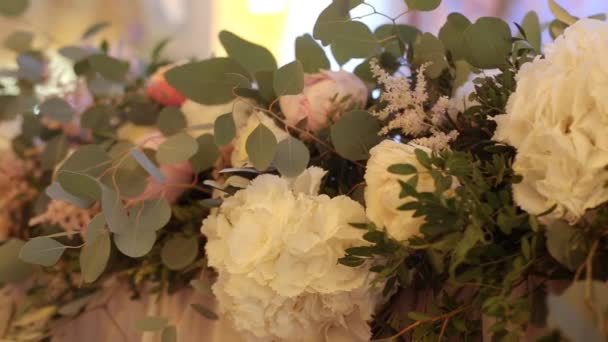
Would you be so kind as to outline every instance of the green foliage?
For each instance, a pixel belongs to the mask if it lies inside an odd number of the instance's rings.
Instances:
[[[36,237],[26,242],[20,249],[19,258],[27,263],[45,266],[52,266],[58,262],[64,252],[68,247],[62,244],[56,240],[45,236]]]
[[[57,164],[63,160],[66,156],[68,152],[68,142],[67,138],[63,135],[57,135],[48,141],[41,156],[41,167],[43,171],[53,170]]]
[[[252,162],[255,168],[261,171],[266,170],[274,159],[277,151],[277,141],[272,131],[262,124],[259,124],[248,137],[246,143],[246,151],[250,161]]]
[[[278,69],[274,75],[273,85],[276,96],[295,95],[302,92],[304,85],[304,71],[302,63],[297,60],[288,64],[287,64]]]
[[[67,123],[71,121],[75,113],[71,106],[64,100],[56,97],[52,97],[40,104],[40,110],[41,114],[47,116],[51,119],[55,120],[61,123]]]
[[[26,11],[29,6],[30,2],[29,0],[0,0],[0,14],[7,17],[14,17],[22,15]]]
[[[580,229],[572,227],[563,221],[555,220],[549,225],[547,227],[545,232],[547,240],[547,250],[551,256],[557,260],[561,264],[571,271],[576,271],[576,270],[584,260],[586,256],[586,247]]]
[[[366,58],[375,53],[379,48],[379,44],[371,30],[364,23],[357,21],[344,21],[342,22],[335,22],[330,24],[330,29],[328,37],[330,39],[332,51],[338,63],[342,65],[352,58]]]
[[[83,128],[91,129],[92,132],[97,135],[103,137],[112,137],[114,136],[110,122],[111,117],[113,116],[114,112],[113,108],[110,105],[97,105],[90,107],[82,114],[80,123]]]
[[[313,30],[313,34],[314,38],[320,40],[324,46],[329,44],[331,41],[332,29],[333,31],[332,24],[339,22],[344,22],[350,18],[349,11],[363,2],[362,0],[336,0],[329,4],[320,14],[315,23]]]
[[[450,52],[452,60],[456,61],[466,58],[468,50],[464,40],[464,33],[471,23],[466,17],[459,13],[451,13],[447,18],[447,20],[440,30],[438,36],[447,50]]]
[[[29,51],[32,47],[32,43],[34,38],[34,34],[30,32],[26,31],[14,31],[5,38],[4,43],[4,47],[5,47],[18,53]]]
[[[137,330],[145,332],[155,331],[159,331],[163,329],[168,325],[168,321],[166,318],[157,316],[150,316],[140,319],[134,323]]]
[[[276,62],[270,51],[264,47],[250,42],[228,31],[221,31],[219,34],[220,41],[229,56],[244,67],[252,77],[256,72],[264,70],[273,70],[277,68]]]
[[[106,21],[102,21],[102,22],[95,23],[86,29],[83,33],[81,37],[81,40],[85,40],[91,38],[101,32],[107,28],[111,25],[111,23]]]
[[[215,120],[214,125],[214,140],[217,146],[224,146],[230,144],[234,138],[236,134],[236,128],[232,113],[227,113],[220,116]]]
[[[441,40],[430,33],[423,33],[425,34],[419,35],[414,45],[414,64],[418,66],[427,63],[426,73],[429,78],[436,78],[440,76],[444,69],[448,67],[447,61],[445,59],[445,49]]]
[[[506,65],[512,47],[510,27],[502,19],[487,17],[482,17],[464,31],[464,40],[469,53],[466,58],[472,66],[483,69],[491,69]]]
[[[183,112],[179,108],[173,107],[164,107],[159,114],[157,125],[162,133],[166,136],[170,136],[178,133],[182,130],[187,127],[188,124]]]
[[[101,190],[99,186],[98,178],[111,166],[111,160],[108,154],[97,145],[84,145],[72,153],[64,163],[60,167],[57,172],[56,180],[62,187],[65,191],[74,196],[89,201],[99,200],[101,196]]]
[[[196,139],[198,146],[197,152],[189,159],[190,163],[195,171],[198,172],[206,170],[212,168],[216,161],[220,155],[220,153],[213,136],[209,134],[205,134],[200,136]]]
[[[536,12],[530,10],[525,16],[522,22],[521,26],[525,33],[525,38],[529,43],[532,48],[538,53],[542,52],[541,51],[542,40],[541,33],[541,27],[540,23],[539,18]]]
[[[204,317],[209,320],[216,320],[219,318],[216,313],[202,305],[203,304],[193,303],[195,304],[191,304],[191,306],[195,311],[196,312]]]
[[[441,0],[404,0],[408,7],[408,10],[431,11],[437,8],[441,4]]]
[[[165,242],[161,251],[161,259],[164,265],[165,265],[172,270],[180,270],[185,268],[194,262],[199,252],[199,248],[198,237],[195,236],[187,238],[182,236],[176,235]]]
[[[166,326],[162,331],[161,338],[161,342],[177,342],[177,330],[175,326]]]
[[[347,113],[331,127],[331,140],[338,153],[343,157],[350,160],[363,160],[368,158],[370,149],[380,142],[380,138],[378,134],[380,130],[380,124],[372,115],[365,111],[358,110]]]
[[[275,157],[274,164],[283,177],[296,177],[306,169],[310,160],[310,153],[308,148],[299,140],[293,137],[289,137],[278,143]]]
[[[32,267],[30,264],[23,261],[19,258],[19,254],[25,243],[24,241],[16,239],[9,239],[0,246],[0,284],[18,282],[26,278],[32,272]]]
[[[104,271],[109,260],[111,248],[111,242],[109,234],[102,232],[98,234],[97,233],[95,238],[89,238],[81,250],[80,259],[80,264],[83,281],[86,283],[94,282]]]
[[[161,164],[175,164],[187,160],[196,154],[198,147],[197,141],[187,133],[182,132],[170,137],[158,147],[156,154],[156,160]]]
[[[248,75],[248,71],[233,59],[229,58],[213,58],[202,61],[189,63],[171,69],[165,75],[167,82],[178,91],[190,99],[199,103],[208,105],[221,104],[228,102],[234,98],[233,89],[237,87],[247,87],[250,85],[244,83],[243,78],[235,77],[235,75]]]
[[[109,81],[118,82],[123,82],[129,69],[129,63],[109,56],[104,54],[95,54],[88,57],[87,59],[92,70],[99,73],[102,77]]]
[[[296,59],[302,63],[304,72],[307,73],[315,73],[321,70],[326,70],[330,69],[330,63],[324,51],[309,34],[305,34],[296,38],[295,45],[295,51]]]
[[[565,24],[570,25],[574,24],[578,19],[569,13],[554,0],[548,0],[549,4],[549,8],[555,17],[560,21]]]

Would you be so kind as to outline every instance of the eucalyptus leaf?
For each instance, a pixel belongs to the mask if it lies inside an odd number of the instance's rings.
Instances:
[[[219,40],[229,56],[245,68],[253,76],[257,71],[266,70],[273,70],[277,68],[277,65],[273,55],[269,50],[262,46],[250,42],[226,30],[219,32]]]
[[[331,25],[331,32],[330,36],[332,48],[332,52],[336,55],[345,57],[341,60],[355,58],[365,58],[370,56],[377,52],[380,46],[376,38],[367,25],[358,21],[348,21],[344,22],[336,22]]]
[[[144,200],[139,202],[128,210],[129,216],[129,226],[128,230],[139,231],[155,231],[164,227],[169,221],[171,217],[171,208],[168,202],[165,198],[161,197],[160,198]]]
[[[464,31],[472,24],[466,17],[459,13],[451,13],[448,17],[446,22],[439,32],[438,36],[447,50],[450,51],[452,59],[453,61],[464,59],[467,55],[468,51],[464,41]]]
[[[100,236],[105,234],[106,230],[106,221],[103,213],[99,213],[94,216],[87,226],[85,232],[84,237],[85,243],[94,243]]]
[[[75,62],[77,62],[83,60],[92,54],[94,54],[92,52],[82,48],[82,47],[70,45],[69,46],[65,46],[59,49],[58,53],[67,58]]]
[[[32,43],[34,38],[34,34],[30,32],[18,30],[11,33],[5,38],[4,43],[4,47],[18,53],[26,52],[32,48]]]
[[[163,108],[159,114],[157,125],[160,131],[166,136],[170,136],[178,133],[187,127],[188,123],[184,114],[180,109],[176,107],[170,106]]]
[[[330,63],[323,49],[309,34],[305,34],[296,38],[295,43],[295,51],[296,59],[302,63],[304,72],[307,73],[316,73],[322,70],[330,70]]]
[[[301,61],[295,61],[285,65],[275,72],[273,85],[275,94],[278,96],[291,95],[296,95],[302,92],[304,87],[304,71]]]
[[[130,226],[130,222],[127,210],[125,208],[118,194],[112,189],[106,186],[101,187],[102,192],[101,201],[102,212],[109,229],[115,234],[128,232]]]
[[[405,2],[409,10],[427,11],[431,11],[437,8],[441,4],[441,0],[405,0]]]
[[[17,56],[18,76],[19,78],[27,81],[33,83],[38,83],[43,81],[45,77],[46,68],[45,63],[40,57],[28,52],[21,53]]]
[[[161,338],[161,342],[177,342],[177,330],[175,326],[166,326],[162,331]]]
[[[74,110],[68,102],[60,98],[56,97],[53,97],[46,100],[40,104],[39,108],[41,114],[46,116],[61,123],[68,123],[71,121],[75,114]]]
[[[85,200],[97,200],[101,198],[101,191],[97,177],[101,176],[111,165],[111,160],[107,153],[100,147],[96,145],[84,145],[79,148],[70,155],[62,164],[58,169],[56,179],[61,185],[64,190],[72,195]]]
[[[26,11],[29,6],[30,2],[29,0],[0,0],[0,14],[7,17],[14,17],[22,15]]]
[[[190,281],[190,284],[194,289],[203,294],[213,296],[211,285],[209,282],[198,279],[194,279]]]
[[[196,153],[189,159],[192,166],[195,172],[200,172],[212,168],[218,158],[220,154],[214,138],[211,134],[206,134],[199,136],[196,140],[198,144],[198,149]]]
[[[554,40],[564,32],[564,31],[568,26],[568,25],[556,19],[552,21],[549,25],[549,32],[551,36]]]
[[[201,304],[195,303],[196,304],[191,304],[191,307],[198,313],[204,317],[209,320],[216,320],[219,318],[216,313],[215,313],[210,309],[207,308]]]
[[[220,116],[215,120],[214,125],[214,140],[217,146],[224,146],[230,144],[234,138],[236,134],[236,128],[232,113],[227,113]]]
[[[575,245],[574,240],[579,230],[569,225],[564,221],[558,220],[553,220],[548,226],[545,232],[547,239],[547,249],[550,255],[561,264],[570,270],[574,272],[585,259],[586,255],[585,251],[580,249],[580,246]]]
[[[230,74],[248,75],[248,71],[231,58],[212,58],[204,61],[188,63],[171,69],[165,75],[167,82],[179,92],[188,98],[202,104],[223,104],[230,101],[234,98],[233,89],[240,86],[246,87],[250,84],[243,85],[241,80],[231,77]]]
[[[198,237],[194,236],[187,238],[179,235],[175,235],[165,242],[161,251],[161,259],[164,265],[173,270],[180,270],[185,268],[194,262],[199,253],[199,248]]]
[[[135,322],[135,326],[137,330],[146,332],[151,331],[158,331],[164,329],[168,325],[168,321],[166,318],[157,316],[149,316],[144,318],[140,319]]]
[[[85,199],[74,196],[63,189],[60,183],[54,182],[46,188],[45,193],[51,198],[55,200],[63,201],[77,206],[81,208],[89,208],[93,203],[93,201],[89,199]]]
[[[25,243],[24,241],[12,238],[3,242],[0,246],[0,284],[12,283],[13,282],[18,282],[26,278],[32,272],[32,265],[23,261],[19,257],[20,252]]]
[[[197,152],[198,148],[198,143],[193,137],[186,133],[182,132],[170,137],[157,148],[156,159],[160,164],[175,164],[187,160]]]
[[[85,40],[92,37],[105,29],[110,26],[111,23],[106,21],[102,21],[94,24],[87,28],[83,33],[81,37],[81,40]]]
[[[42,153],[40,161],[42,170],[46,171],[50,170],[54,170],[55,166],[63,160],[66,156],[68,152],[68,146],[69,144],[64,134],[60,134],[47,141],[46,145]]]
[[[138,258],[143,256],[150,252],[152,249],[156,240],[156,233],[153,231],[144,230],[128,229],[127,231],[119,234],[114,234],[113,237],[114,242],[119,251],[128,256],[134,258]]]
[[[123,82],[129,69],[129,63],[109,56],[104,54],[95,54],[88,57],[88,60],[92,69],[100,74],[104,79],[115,82]]]
[[[111,247],[110,235],[106,233],[101,233],[92,242],[88,241],[83,247],[80,254],[80,267],[84,283],[90,283],[95,281],[104,271],[109,260]]]
[[[113,136],[112,127],[110,121],[113,114],[113,109],[111,106],[102,104],[103,105],[95,105],[89,108],[82,114],[81,121],[81,126],[84,128],[91,129],[93,133],[99,134],[103,136]]]
[[[310,160],[310,153],[307,147],[299,140],[290,136],[278,143],[275,157],[274,164],[283,177],[295,177],[302,173],[306,168]]]
[[[492,69],[506,64],[512,48],[511,33],[509,26],[501,19],[489,17],[482,17],[464,31],[464,39],[469,52],[467,60],[472,66],[483,69]]]
[[[277,149],[277,141],[271,130],[262,124],[259,124],[248,137],[246,143],[246,151],[250,161],[251,161],[255,168],[262,171],[269,167],[275,156]]]
[[[445,58],[445,49],[441,40],[429,33],[425,33],[420,35],[419,35],[414,45],[414,64],[419,66],[427,63],[426,74],[429,78],[436,78],[440,76],[443,71],[449,66]]]
[[[350,18],[349,11],[351,7],[346,7],[340,4],[339,1],[332,1],[320,14],[317,19],[313,29],[313,37],[321,41],[323,45],[328,45],[331,41],[332,30],[331,25],[336,22],[344,21]]]
[[[372,115],[365,111],[360,110],[356,110],[347,113],[331,127],[331,138],[332,142],[335,147],[337,152],[343,157],[350,160],[363,160],[368,158],[370,149],[380,142],[381,138],[377,135],[381,128],[380,124]]]
[[[569,13],[554,0],[549,0],[549,8],[554,16],[560,21],[568,25],[571,25],[575,23],[575,22],[579,19]]]
[[[530,44],[531,47],[535,49],[537,53],[540,53],[542,44],[541,29],[539,18],[536,12],[530,10],[525,16],[521,25],[526,35],[526,39]]]
[[[277,70],[264,70],[256,72],[255,77],[257,84],[259,93],[266,102],[270,103],[276,98],[276,94],[274,92],[274,77]]]
[[[57,263],[60,258],[67,247],[59,242],[49,237],[42,236],[33,238],[25,243],[22,247],[19,254],[19,258],[27,263],[45,266],[52,266]]]

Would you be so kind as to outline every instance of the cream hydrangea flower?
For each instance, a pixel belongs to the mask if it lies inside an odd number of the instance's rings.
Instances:
[[[523,65],[517,76],[517,89],[510,97],[507,107],[507,114],[496,116],[497,128],[494,139],[507,143],[517,148],[517,154],[513,167],[515,171],[523,176],[523,181],[513,186],[514,200],[522,208],[532,214],[539,214],[555,205],[556,209],[549,214],[548,218],[562,218],[574,223],[589,209],[608,201],[608,189],[604,186],[608,178],[608,173],[605,168],[608,164],[608,96],[608,61],[604,58],[608,52],[608,24],[598,20],[582,19],[565,30],[564,35],[545,48],[545,58],[537,57],[533,62]]]
[[[202,231],[208,240],[206,248],[209,262],[219,273],[219,278],[213,289],[218,299],[220,311],[251,341],[335,341],[324,337],[343,332],[347,341],[367,341],[371,335],[365,321],[370,319],[375,305],[376,295],[370,289],[370,276],[366,267],[352,268],[337,264],[338,258],[344,256],[346,248],[366,244],[362,237],[363,231],[351,227],[349,223],[366,221],[364,210],[361,205],[345,196],[330,198],[325,195],[317,195],[318,185],[325,172],[317,168],[309,168],[299,179],[287,180],[274,175],[262,175],[253,180],[247,188],[224,200],[220,208],[203,222]],[[297,192],[289,185],[297,185]]]
[[[418,148],[430,152],[426,147],[399,143],[391,140],[385,140],[370,150],[370,158],[367,164],[365,179],[367,185],[365,191],[366,213],[368,218],[377,226],[384,229],[394,238],[400,241],[404,241],[419,234],[419,228],[424,222],[424,217],[413,217],[413,211],[401,211],[396,209],[405,201],[399,197],[401,190],[398,180],[408,181],[413,175],[399,175],[388,172],[389,166],[399,163],[405,163],[413,165],[420,171],[425,171],[424,167],[420,165],[414,152]],[[417,190],[423,192],[431,192],[435,190],[434,181],[428,172],[419,172],[418,177]]]
[[[245,126],[237,132],[237,136],[234,142],[234,149],[231,156],[231,164],[235,167],[242,167],[248,165],[249,161],[246,149],[246,143],[249,136],[261,123],[273,132],[278,143],[279,142],[289,137],[289,134],[277,125],[272,118],[261,112],[256,112],[248,118]]]

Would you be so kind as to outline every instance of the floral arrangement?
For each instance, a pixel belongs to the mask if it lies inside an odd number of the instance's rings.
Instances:
[[[215,296],[218,312],[195,302],[190,305],[208,320],[224,320],[245,341],[514,341],[538,339],[544,341],[603,341],[608,335],[608,270],[602,263],[608,253],[608,142],[600,129],[606,128],[608,73],[602,53],[608,48],[608,26],[603,15],[577,19],[552,0],[548,4],[556,18],[547,27],[553,42],[542,45],[543,26],[533,11],[512,26],[498,18],[484,17],[472,22],[460,13],[451,13],[437,36],[397,22],[400,17],[381,13],[365,1],[334,0],[319,16],[312,35],[303,35],[295,41],[296,60],[280,67],[267,49],[224,30],[218,36],[228,56],[189,61],[167,61],[161,56],[168,39],[159,43],[147,61],[128,55],[105,40],[98,41],[107,22],[87,28],[80,41],[54,52],[36,49],[31,32],[14,31],[3,44],[15,52],[17,69],[7,70],[0,96],[1,139],[0,173],[0,285],[18,297],[0,323],[1,338],[24,341],[52,338],[58,326],[89,310],[108,281],[127,284],[133,299],[147,293],[171,293],[190,288]],[[163,342],[175,341],[180,332],[164,316],[133,317],[139,330],[159,333]],[[349,11],[360,6],[388,21],[373,31]],[[28,1],[0,1],[2,16],[20,16]],[[432,11],[440,5],[440,0],[405,0],[409,11]],[[70,82],[59,81],[53,60],[70,61]],[[329,47],[338,66],[359,59],[355,72],[333,69],[323,46]]]

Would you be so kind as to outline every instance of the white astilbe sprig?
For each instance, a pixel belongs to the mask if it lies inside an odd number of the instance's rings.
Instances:
[[[416,82],[413,88],[408,78],[391,75],[379,66],[377,60],[371,59],[370,64],[372,73],[384,88],[380,100],[385,106],[381,109],[371,113],[382,121],[386,121],[386,125],[381,129],[380,134],[385,135],[393,130],[397,130],[406,135],[416,138],[416,143],[434,150],[448,149],[450,142],[456,139],[459,133],[455,130],[446,133],[441,128],[448,119],[447,115],[450,109],[450,99],[446,96],[441,96],[428,111],[424,109],[429,105],[429,95],[427,91],[427,81],[424,75],[427,64],[421,65],[417,72]]]

